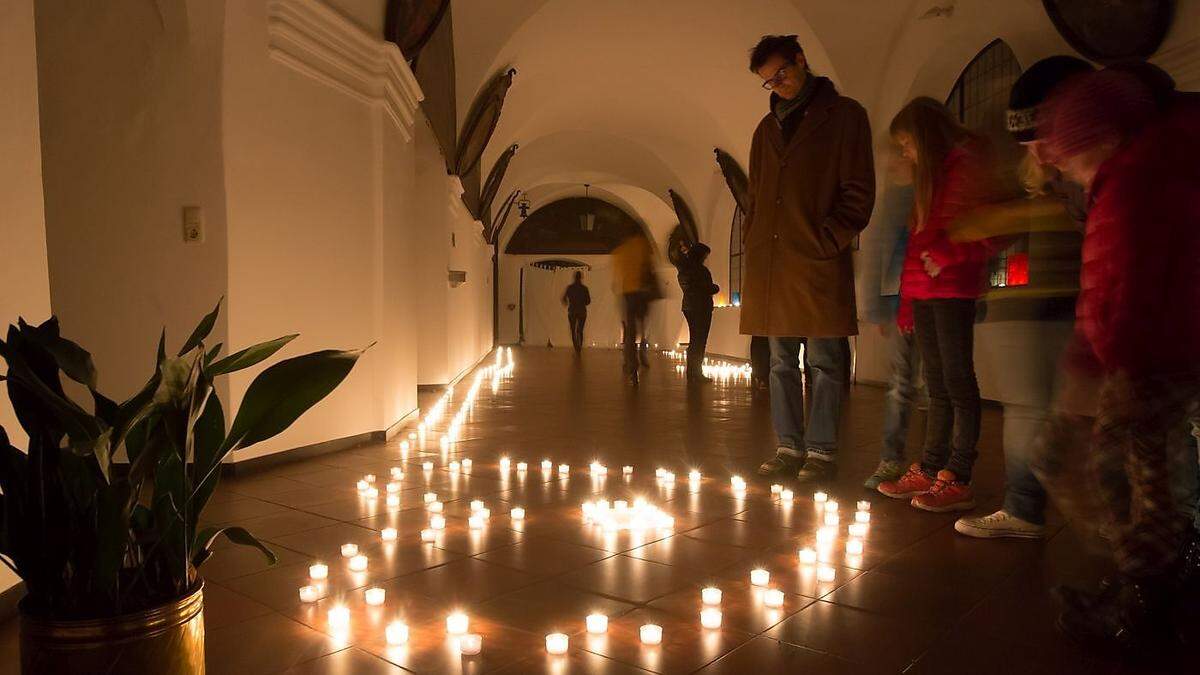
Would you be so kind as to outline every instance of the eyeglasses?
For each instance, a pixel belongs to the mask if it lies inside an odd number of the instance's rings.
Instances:
[[[778,69],[773,76],[762,83],[762,88],[766,90],[772,90],[786,79],[787,75],[787,70],[796,64],[794,61],[788,62]]]

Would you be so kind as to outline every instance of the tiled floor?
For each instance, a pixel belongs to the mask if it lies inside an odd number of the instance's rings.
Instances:
[[[402,459],[398,441],[310,459],[223,482],[205,520],[245,525],[273,546],[281,562],[269,570],[255,551],[225,544],[205,566],[208,670],[210,674],[290,673],[687,673],[1125,673],[1154,669],[1074,647],[1054,631],[1049,586],[1064,580],[1095,579],[1105,568],[1103,557],[1052,514],[1052,537],[1046,542],[969,541],[952,532],[953,516],[931,515],[862,491],[860,483],[877,460],[882,390],[855,386],[845,414],[840,479],[830,492],[845,505],[871,498],[872,520],[864,557],[837,561],[834,582],[821,583],[797,561],[796,547],[811,540],[816,519],[809,490],[800,492],[791,508],[772,500],[767,486],[752,479],[754,467],[773,447],[765,400],[745,384],[688,389],[664,357],[656,357],[639,390],[622,385],[617,351],[588,351],[578,361],[568,350],[518,349],[515,374],[494,393],[485,385],[456,448],[444,457],[433,442]],[[674,535],[608,535],[580,521],[583,500],[644,495],[675,516]],[[975,481],[983,512],[998,506],[1003,484],[999,410],[988,409]],[[354,482],[368,471],[385,476],[391,466],[404,466],[406,474],[398,508],[358,497]],[[465,611],[484,641],[481,657],[461,658],[445,635],[444,618],[453,608]],[[420,543],[419,532],[428,523],[421,495],[432,489],[446,502],[447,529],[434,544]],[[330,594],[317,604],[300,604],[296,593],[317,559],[330,563]],[[699,626],[699,588],[710,583],[723,588],[723,628],[706,631]],[[767,609],[747,578],[754,566],[766,567],[786,596],[783,610]],[[326,610],[341,601],[353,612],[348,640],[327,635]],[[356,542],[371,559],[368,573],[348,573],[338,551],[345,542]],[[406,648],[387,648],[382,627],[397,616],[410,624],[412,637]],[[494,514],[482,532],[467,528],[470,499],[483,499]],[[546,656],[543,635],[554,630],[572,634],[569,655]],[[610,616],[610,632],[601,638],[584,634],[584,616],[592,611]],[[649,621],[664,626],[662,646],[640,646],[637,627]],[[14,626],[9,622],[0,641],[0,664],[16,665]],[[501,454],[531,463],[527,475],[501,474],[496,463]],[[366,607],[361,590],[373,584],[387,589],[384,608]],[[541,473],[543,457],[572,465],[569,479]],[[470,474],[452,475],[444,464],[455,456],[474,459]],[[657,486],[653,470],[662,465],[680,475],[675,487]],[[738,499],[727,479],[734,472],[749,478],[749,493]],[[594,458],[611,468],[606,480],[593,480],[585,472]],[[702,469],[705,479],[693,489],[684,478],[689,468]],[[379,529],[397,527],[399,542],[382,544]],[[523,523],[506,514],[516,504],[529,510]],[[632,479],[619,474],[624,464],[637,466]],[[1184,672],[1170,657],[1162,672]],[[428,474],[419,465],[427,459],[436,465]],[[457,390],[452,414],[468,386]]]

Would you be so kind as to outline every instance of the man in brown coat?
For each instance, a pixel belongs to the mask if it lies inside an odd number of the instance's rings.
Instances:
[[[851,245],[868,223],[873,206],[875,183],[871,135],[866,112],[858,102],[839,95],[831,81],[811,74],[797,36],[765,36],[751,52],[750,69],[762,79],[762,87],[771,91],[771,110],[757,126],[752,140],[749,175],[752,204],[744,225],[746,268],[743,284],[740,331],[744,334],[768,336],[771,350],[770,393],[772,420],[778,439],[776,456],[759,467],[760,475],[795,475],[802,481],[821,482],[836,475],[837,436],[849,365],[844,353],[845,337],[858,334]],[[810,423],[805,425],[800,353],[802,343],[813,375]]]

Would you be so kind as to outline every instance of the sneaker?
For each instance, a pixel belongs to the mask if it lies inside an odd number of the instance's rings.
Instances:
[[[1016,517],[1003,510],[1000,510],[989,515],[975,518],[962,518],[955,522],[955,529],[958,533],[975,538],[1010,538],[1033,539],[1041,538],[1044,534],[1045,527]]]
[[[810,484],[821,484],[835,479],[838,471],[836,460],[814,458],[814,452],[810,451],[803,465],[795,476],[798,482]]]
[[[934,486],[935,479],[924,472],[918,463],[914,463],[909,468],[907,472],[897,480],[885,481],[878,485],[877,490],[883,495],[896,499],[909,499],[926,492]]]
[[[901,461],[891,460],[882,460],[874,472],[864,483],[864,488],[871,490],[876,490],[882,482],[896,481],[901,478],[905,472],[905,467]]]
[[[943,470],[938,472],[936,481],[928,492],[913,497],[911,505],[916,508],[933,512],[944,512],[974,509],[975,503],[972,491],[968,483],[958,480],[954,472]]]
[[[792,449],[780,446],[777,450],[777,454],[772,458],[761,464],[757,471],[760,476],[778,476],[785,475],[790,477],[798,472],[804,462],[804,457],[792,455]]]

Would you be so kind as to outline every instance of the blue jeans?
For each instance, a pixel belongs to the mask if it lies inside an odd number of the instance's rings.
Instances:
[[[882,460],[903,461],[905,457],[905,450],[912,405],[918,393],[917,376],[920,369],[920,354],[917,348],[915,334],[911,332],[906,334],[892,327],[892,332],[888,337],[888,347],[891,370],[883,423],[883,443]]]
[[[778,439],[779,451],[801,458],[808,452],[816,452],[831,458],[836,454],[838,431],[848,373],[848,363],[844,353],[845,338],[806,338],[805,357],[813,375],[811,415],[806,429],[804,411],[804,387],[801,361],[802,337],[771,337],[769,341],[771,360],[769,381],[772,422]]]
[[[1006,487],[1003,510],[1020,519],[1036,524],[1044,524],[1047,493],[1033,473],[1030,464],[1037,439],[1044,429],[1050,413],[1046,408],[1011,404],[1005,404],[1003,416],[1003,446],[1005,457]]]

